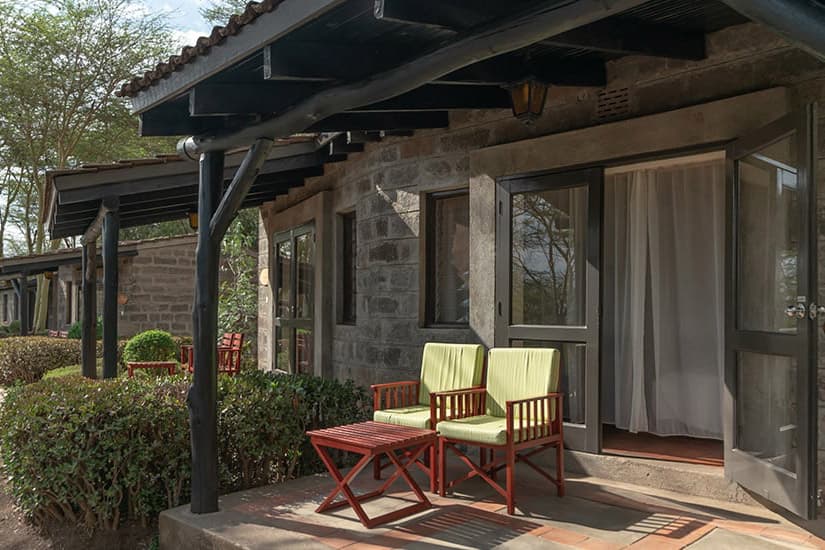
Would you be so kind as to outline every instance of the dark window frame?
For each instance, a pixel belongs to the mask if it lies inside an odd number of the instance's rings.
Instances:
[[[353,326],[357,325],[357,301],[358,297],[357,282],[357,249],[358,245],[357,230],[358,217],[355,210],[338,212],[338,257],[337,261],[338,271],[337,284],[338,296],[337,321],[339,325]],[[348,223],[351,224],[351,232],[347,231]]]
[[[419,258],[420,262],[419,281],[419,326],[427,328],[470,328],[469,320],[465,322],[435,322],[436,276],[435,248],[436,238],[436,203],[440,200],[466,196],[469,203],[470,193],[469,187],[463,187],[444,191],[425,192],[421,194],[421,203],[423,207],[420,214],[420,235]]]

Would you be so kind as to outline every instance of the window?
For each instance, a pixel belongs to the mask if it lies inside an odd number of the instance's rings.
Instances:
[[[469,323],[469,191],[461,191],[432,194],[427,196],[425,215],[426,238],[424,305],[425,325],[465,325]]]
[[[357,253],[357,239],[356,216],[355,212],[341,215],[341,231],[342,235],[341,258],[341,312],[340,319],[343,324],[356,324],[357,297],[356,261]]]

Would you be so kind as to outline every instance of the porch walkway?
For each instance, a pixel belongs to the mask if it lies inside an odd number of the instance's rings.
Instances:
[[[521,501],[515,517],[505,515],[503,499],[493,497],[492,490],[477,479],[464,483],[456,495],[442,499],[428,493],[435,507],[418,515],[371,530],[364,529],[349,508],[320,515],[313,511],[333,486],[326,475],[310,476],[279,485],[222,496],[220,513],[193,517],[186,506],[163,512],[160,521],[161,548],[212,549],[330,548],[365,549],[396,548],[530,549],[534,548],[631,549],[747,549],[825,548],[825,541],[763,508],[722,502],[582,477],[568,479],[567,496],[559,500],[548,483],[528,470],[519,470],[517,498]],[[370,515],[398,507],[400,499],[412,501],[411,492],[398,492],[391,497],[368,502],[364,507]],[[364,491],[375,485],[366,470],[355,485]],[[406,488],[401,481],[393,487]],[[809,527],[821,525],[809,522]]]

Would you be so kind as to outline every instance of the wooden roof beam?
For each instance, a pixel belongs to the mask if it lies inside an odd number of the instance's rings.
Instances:
[[[604,20],[573,30],[538,43],[552,46],[621,55],[640,55],[691,60],[700,60],[706,57],[704,33],[687,32],[664,25],[654,25],[637,22],[608,21]],[[380,20],[444,29],[458,33],[472,29],[482,23],[507,14],[511,8],[506,2],[475,2],[470,6],[449,0],[423,4],[418,0],[375,0],[375,17]]]
[[[563,63],[550,59],[535,59],[524,61],[518,53],[506,56],[501,56],[474,64],[451,73],[439,79],[438,83],[483,86],[505,86],[510,83],[517,82],[529,77],[534,77],[550,85],[567,86],[600,87],[606,85],[606,72],[604,64],[600,61],[579,61]]]
[[[622,12],[643,4],[646,0],[614,0],[609,4],[592,1],[579,1],[561,4],[541,2],[511,17],[499,19],[477,30],[473,34],[456,39],[440,48],[363,80],[330,87],[301,101],[279,115],[236,131],[194,135],[179,142],[177,151],[190,158],[195,158],[200,152],[223,151],[252,142],[261,137],[283,137],[304,131],[319,121],[361,106],[388,100],[455,72],[469,65],[523,49],[535,43]]]
[[[304,83],[287,82],[271,83],[261,82],[237,84],[202,84],[193,89],[189,96],[189,114],[196,117],[207,116],[270,114],[283,111],[297,100],[309,94],[309,90],[318,91],[318,86]],[[474,88],[438,85],[427,85],[389,100],[356,108],[350,112],[403,112],[445,110],[510,108],[510,99],[508,93],[498,86],[479,86]]]

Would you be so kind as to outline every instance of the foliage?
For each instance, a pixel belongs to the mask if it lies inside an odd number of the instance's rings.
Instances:
[[[45,380],[53,378],[59,378],[69,376],[82,376],[82,365],[76,364],[49,370],[44,374],[42,379]],[[98,378],[102,378],[102,359],[98,358],[96,361],[96,370]]]
[[[20,382],[29,383],[39,380],[47,370],[80,363],[80,343],[76,340],[61,339],[35,336],[29,337],[13,337],[0,340],[0,386],[5,386]]]
[[[199,11],[204,19],[211,24],[216,25],[225,25],[229,20],[232,15],[242,13],[248,3],[248,0],[210,0],[208,5],[201,7]]]
[[[7,325],[7,330],[10,335],[19,335],[21,331],[21,325],[19,320],[13,320]]]
[[[258,297],[257,278],[257,256],[258,212],[254,208],[240,211],[227,232],[222,243],[222,269],[226,276],[222,277],[219,289],[219,332],[241,332],[246,336],[245,340],[243,365],[253,364],[257,356],[256,342],[257,338]]]
[[[148,330],[133,337],[129,340],[125,347],[123,355],[123,360],[127,363],[131,362],[150,361],[167,361],[175,359],[179,348],[170,334],[161,330]]]
[[[12,497],[23,511],[39,523],[77,523],[88,528],[116,528],[125,517],[146,522],[163,509],[186,502],[190,494],[190,437],[185,402],[188,383],[185,377],[173,377],[95,381],[69,376],[11,388],[0,411],[0,457]],[[280,376],[256,371],[218,379],[220,485],[222,492],[282,481],[305,473],[322,471],[305,435],[305,430],[360,421],[366,418],[368,402],[366,391],[351,384],[320,380],[304,376]]]
[[[73,339],[82,339],[82,325],[79,321],[72,324],[69,329],[68,334],[68,338]],[[101,339],[103,336],[103,332],[102,317],[99,316],[97,319],[96,330],[96,339]]]

